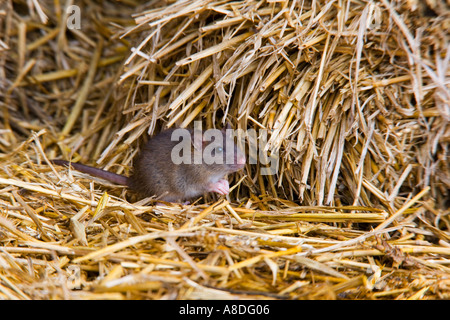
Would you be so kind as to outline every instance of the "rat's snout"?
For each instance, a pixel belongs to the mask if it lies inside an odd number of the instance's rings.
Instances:
[[[246,163],[246,159],[244,154],[238,149],[235,155],[234,164],[235,169],[238,170],[243,169]]]
[[[246,159],[244,155],[242,154],[238,154],[237,157],[236,161],[238,165],[242,165],[242,167],[245,165],[246,161]]]

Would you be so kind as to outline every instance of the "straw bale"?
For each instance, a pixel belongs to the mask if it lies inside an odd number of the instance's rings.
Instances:
[[[236,2],[218,0],[166,1],[75,2],[6,0],[0,4],[0,299],[450,299],[450,186],[448,144],[450,140],[450,48],[449,44],[450,6],[446,1],[293,1],[247,0]],[[135,199],[125,188],[67,169],[55,168],[48,159],[64,158],[128,175],[140,146],[152,135],[168,127],[189,127],[200,120],[204,128],[221,127],[228,121],[235,129],[267,131],[267,142],[260,151],[279,160],[276,175],[263,175],[264,159],[247,164],[244,171],[229,177],[233,189],[226,198],[208,195],[188,205],[156,203],[153,199]],[[248,154],[255,141],[249,137],[242,142]],[[76,21],[79,8],[79,28],[68,24]]]

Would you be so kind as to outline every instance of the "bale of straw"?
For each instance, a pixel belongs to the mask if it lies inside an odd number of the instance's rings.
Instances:
[[[0,299],[437,299],[450,297],[449,268],[450,245],[448,144],[450,136],[449,43],[449,5],[443,1],[297,1],[247,0],[236,2],[209,0],[150,2],[143,5],[136,1],[106,2],[8,1],[0,3]],[[189,127],[200,120],[204,128],[221,127],[227,122],[237,129],[267,133],[267,143],[262,145],[262,153],[279,159],[277,173],[264,176],[264,159],[246,165],[245,170],[229,178],[234,188],[226,199],[208,196],[190,205],[168,204],[162,207],[150,199],[135,202],[124,189],[70,170],[55,167],[47,160],[58,157],[102,167],[120,174],[129,175],[135,153],[148,136],[168,127]],[[247,151],[261,140],[243,140]]]

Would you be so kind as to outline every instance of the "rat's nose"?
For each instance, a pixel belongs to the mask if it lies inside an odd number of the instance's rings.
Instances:
[[[237,160],[237,164],[240,165],[245,165],[246,161],[245,156],[241,155],[238,155]]]

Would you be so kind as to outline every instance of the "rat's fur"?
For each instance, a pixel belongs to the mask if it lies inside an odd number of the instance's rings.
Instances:
[[[129,178],[103,170],[75,163],[71,164],[73,169],[99,177],[117,184],[125,185],[144,197],[155,196],[164,201],[175,202],[193,198],[209,192],[218,192],[222,194],[228,193],[228,182],[223,179],[225,175],[242,169],[245,163],[245,159],[242,152],[233,141],[225,141],[233,138],[226,134],[225,129],[221,131],[224,138],[223,148],[218,150],[218,156],[223,158],[223,164],[207,164],[202,160],[201,164],[189,163],[174,164],[172,160],[172,149],[181,142],[170,140],[175,129],[168,129],[151,138],[134,161],[133,173]],[[194,136],[194,130],[189,130],[192,141],[190,147],[193,155],[196,149],[201,151],[212,142],[197,139],[202,135]],[[234,152],[234,161],[230,164],[225,164],[225,159],[228,152]],[[54,164],[67,165],[70,163],[63,160],[52,160]],[[227,150],[226,145],[233,146],[234,150]]]

